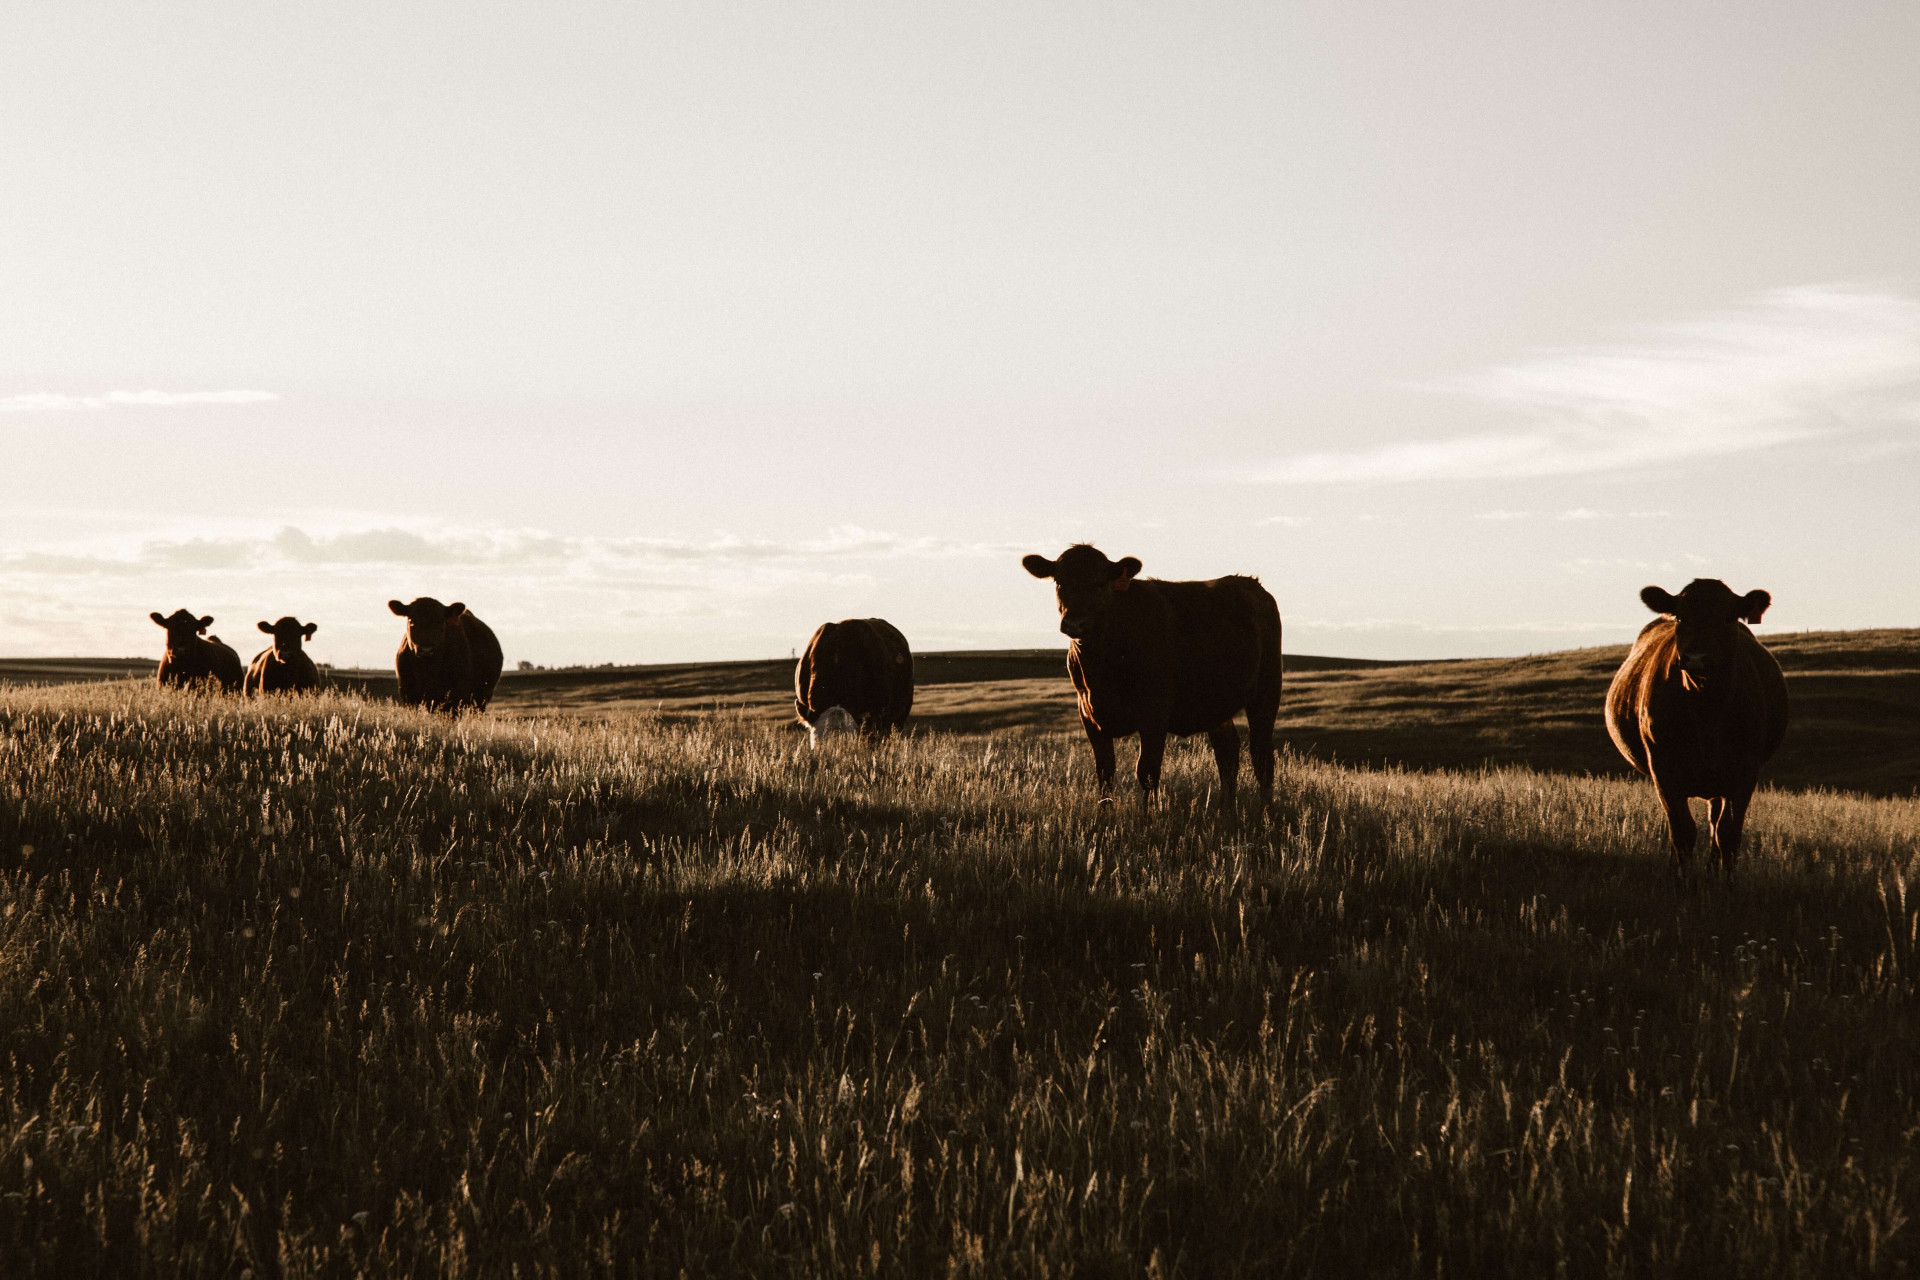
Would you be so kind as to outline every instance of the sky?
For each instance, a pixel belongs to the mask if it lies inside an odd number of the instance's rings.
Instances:
[[[887,616],[922,650],[1062,645],[1050,593],[1018,561],[1086,540],[1168,579],[1256,573],[1280,602],[1288,651],[1388,658],[1516,654],[1628,640],[1647,617],[1637,591],[1706,576],[1773,593],[1767,631],[1920,625],[1920,7],[1909,3],[1332,4],[341,4],[72,3],[0,9],[0,656],[159,654],[149,610],[194,609],[247,655],[259,620],[291,614],[320,624],[309,651],[336,665],[385,665],[400,635],[388,598],[462,600],[500,634],[509,663],[623,663],[787,656],[825,619]]]

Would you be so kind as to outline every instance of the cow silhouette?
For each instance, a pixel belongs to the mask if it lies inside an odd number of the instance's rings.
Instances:
[[[1711,842],[1720,870],[1731,880],[1752,793],[1762,765],[1778,748],[1786,731],[1789,707],[1786,683],[1778,663],[1743,624],[1759,622],[1772,601],[1768,592],[1759,589],[1738,597],[1719,579],[1696,579],[1676,596],[1654,585],[1642,589],[1641,600],[1660,617],[1645,625],[1610,686],[1605,703],[1606,724],[1613,741],[1631,765],[1653,782],[1667,819],[1675,874],[1688,870],[1699,831],[1689,807],[1689,797],[1707,798]]]
[[[184,609],[165,616],[154,610],[149,617],[167,632],[166,649],[157,672],[157,682],[160,687],[184,688],[200,682],[215,681],[223,692],[240,690],[245,676],[239,654],[215,636],[203,636],[215,619],[211,616],[199,617]]]
[[[249,695],[316,690],[320,684],[319,673],[311,659],[304,651],[303,644],[318,629],[315,623],[302,624],[293,616],[283,616],[272,624],[262,620],[257,624],[260,631],[273,637],[273,644],[254,657],[246,673],[245,692]]]
[[[824,737],[856,728],[873,741],[903,727],[910,713],[915,688],[911,648],[899,630],[883,619],[867,618],[824,623],[817,629],[797,664],[795,675],[795,706],[799,720],[807,725],[815,746]]]
[[[1130,556],[1115,562],[1090,544],[1070,546],[1056,561],[1030,554],[1022,562],[1030,575],[1054,581],[1062,633],[1070,638],[1068,665],[1102,793],[1110,791],[1115,773],[1114,739],[1139,734],[1140,750],[1136,773],[1144,807],[1150,807],[1157,791],[1167,736],[1206,733],[1214,749],[1225,804],[1235,798],[1240,746],[1232,716],[1245,712],[1252,768],[1264,803],[1271,797],[1274,769],[1273,735],[1282,683],[1281,620],[1275,599],[1253,577],[1234,575],[1206,581],[1166,581],[1138,578],[1142,561]]]
[[[503,654],[495,633],[460,602],[445,604],[425,596],[406,603],[390,599],[389,610],[407,620],[406,631],[395,658],[401,702],[452,713],[467,709],[484,710],[491,698],[503,667]]]

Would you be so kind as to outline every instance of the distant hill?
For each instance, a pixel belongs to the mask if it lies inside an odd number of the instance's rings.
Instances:
[[[1517,658],[1403,663],[1288,654],[1279,732],[1282,742],[1303,754],[1355,763],[1452,770],[1515,762],[1557,772],[1616,774],[1628,771],[1604,732],[1601,707],[1605,690],[1627,649],[1618,645]],[[1786,787],[1829,787],[1900,796],[1920,791],[1920,628],[1761,635],[1787,674],[1793,705],[1792,727],[1765,780]],[[505,673],[495,706],[504,713],[595,715],[642,708],[683,719],[723,710],[774,721],[792,720],[792,659],[651,665]],[[1007,731],[1080,732],[1063,650],[942,651],[916,655],[915,729],[962,733]],[[153,659],[0,659],[0,682],[42,683],[151,677]],[[393,696],[391,671],[338,670],[333,683],[377,697]]]

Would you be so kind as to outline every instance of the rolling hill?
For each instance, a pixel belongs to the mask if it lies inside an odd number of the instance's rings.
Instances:
[[[1289,654],[1279,733],[1282,743],[1303,755],[1350,763],[1428,770],[1522,763],[1547,771],[1618,775],[1628,771],[1605,734],[1601,714],[1603,692],[1627,649],[1618,645],[1514,658],[1402,663]],[[1774,786],[1827,787],[1884,795],[1908,795],[1920,788],[1920,628],[1762,635],[1787,674],[1793,705],[1792,729],[1765,776]],[[494,708],[507,714],[589,716],[646,708],[676,722],[724,711],[772,723],[792,720],[792,661],[777,660],[506,672]],[[1079,734],[1077,713],[1061,650],[927,652],[916,656],[915,730],[944,733],[1033,732]],[[0,659],[0,682],[42,684],[151,677],[155,662],[132,659]],[[380,670],[335,670],[335,686],[377,698],[392,696],[393,676]]]

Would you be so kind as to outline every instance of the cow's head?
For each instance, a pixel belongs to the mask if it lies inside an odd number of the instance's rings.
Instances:
[[[303,641],[311,637],[317,629],[317,623],[302,624],[293,616],[283,616],[275,622],[260,621],[257,625],[260,631],[273,637],[273,648],[278,654],[291,655],[301,651]]]
[[[456,621],[466,613],[464,603],[443,604],[432,598],[422,597],[405,604],[397,600],[389,600],[389,607],[392,612],[407,619],[406,638],[412,648],[425,655],[433,654],[445,641],[448,623]]]
[[[184,646],[207,630],[214,620],[212,616],[199,617],[184,609],[177,609],[173,614],[164,616],[156,611],[149,613],[152,621],[166,630],[169,647]]]
[[[819,713],[808,726],[810,746],[816,749],[836,738],[848,737],[859,732],[860,726],[855,717],[842,706],[834,705]]]
[[[1143,565],[1134,556],[1112,561],[1092,545],[1080,544],[1068,548],[1056,561],[1037,555],[1024,556],[1023,565],[1036,578],[1051,578],[1055,583],[1061,632],[1074,640],[1097,638],[1106,625],[1116,593],[1126,591]]]
[[[1695,579],[1676,596],[1655,585],[1642,589],[1641,598],[1651,611],[1672,616],[1676,621],[1675,644],[1681,671],[1698,680],[1724,665],[1734,649],[1743,622],[1758,624],[1772,601],[1768,592],[1758,589],[1739,597],[1718,579]]]

